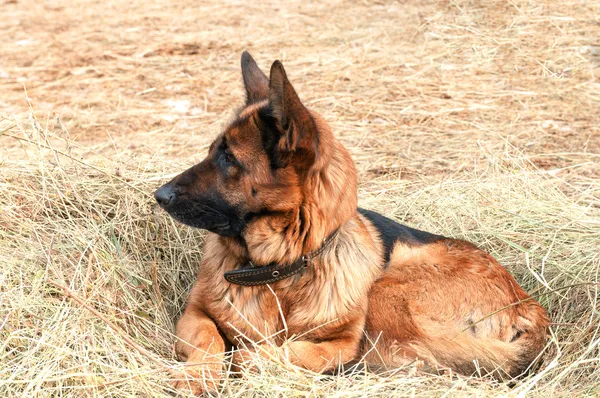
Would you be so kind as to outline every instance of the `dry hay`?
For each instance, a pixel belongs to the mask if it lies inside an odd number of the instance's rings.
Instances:
[[[180,314],[201,257],[202,232],[177,225],[155,208],[150,193],[165,179],[201,158],[208,143],[230,116],[231,105],[241,98],[238,58],[243,49],[250,49],[265,69],[272,59],[281,58],[305,102],[322,113],[351,151],[359,167],[361,204],[423,229],[476,242],[497,257],[550,312],[554,324],[537,373],[510,386],[483,378],[425,374],[413,366],[383,374],[355,371],[343,376],[316,375],[278,362],[258,361],[259,372],[227,379],[221,393],[232,396],[345,395],[485,396],[530,394],[539,396],[596,395],[600,393],[600,307],[598,300],[600,261],[600,142],[599,119],[600,3],[581,1],[458,1],[386,3],[368,2],[253,4],[206,2],[85,2],[67,6],[21,1],[3,3],[0,54],[0,338],[0,396],[170,396],[169,369],[178,368],[173,351],[173,322]]]

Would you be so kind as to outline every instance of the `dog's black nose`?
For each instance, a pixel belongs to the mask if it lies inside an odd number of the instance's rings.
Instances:
[[[173,200],[175,196],[175,194],[172,188],[168,185],[164,185],[154,192],[154,196],[157,202],[163,207],[167,207]]]

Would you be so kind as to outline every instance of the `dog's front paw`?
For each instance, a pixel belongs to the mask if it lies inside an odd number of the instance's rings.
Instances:
[[[172,384],[174,389],[179,392],[186,394],[190,394],[199,395],[205,392],[217,392],[222,377],[222,365],[211,363],[193,363],[187,362],[182,369],[172,370]]]
[[[254,364],[255,360],[253,357],[257,355],[257,353],[253,351],[246,349],[239,349],[234,352],[231,358],[231,362],[232,366],[231,370],[236,373],[242,373],[245,371],[256,371],[257,369],[256,365]]]
[[[263,345],[257,346],[252,349],[245,349],[243,348],[235,351],[231,359],[232,365],[232,370],[237,373],[252,372],[259,372],[261,367],[261,360],[267,359],[274,362],[281,363],[284,358],[284,350],[280,347],[269,344],[265,344]]]

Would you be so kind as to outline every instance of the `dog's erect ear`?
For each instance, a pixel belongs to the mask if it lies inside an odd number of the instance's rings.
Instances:
[[[269,81],[266,75],[262,72],[253,58],[247,51],[244,51],[241,58],[241,65],[244,84],[247,95],[247,104],[252,103],[267,99],[269,88]]]
[[[312,118],[309,112],[301,102],[293,87],[289,81],[281,61],[275,61],[272,66],[270,72],[269,95],[268,93],[269,105],[274,117],[278,122],[282,135],[279,145],[279,149],[287,152],[294,153],[297,162],[301,163],[303,167],[307,167],[315,161],[317,150],[317,144],[316,129]]]

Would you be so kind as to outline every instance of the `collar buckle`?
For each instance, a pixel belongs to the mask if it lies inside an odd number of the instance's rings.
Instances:
[[[304,254],[301,258],[301,260],[303,264],[303,268],[308,268],[310,266],[311,262],[311,258],[305,255]]]

